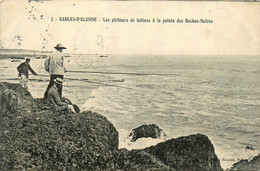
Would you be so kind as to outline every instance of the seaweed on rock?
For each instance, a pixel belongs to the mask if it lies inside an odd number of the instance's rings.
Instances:
[[[114,126],[103,116],[99,114],[91,112],[84,112],[79,114],[65,113],[67,112],[60,113],[56,112],[45,106],[43,99],[33,99],[29,92],[24,89],[18,84],[0,83],[12,89],[18,94],[19,98],[17,111],[13,112],[6,112],[0,111],[0,169],[4,170],[22,169],[29,170],[110,170],[114,169],[127,170],[198,170],[222,170],[217,157],[216,157],[213,146],[207,136],[198,134],[169,140],[154,146],[141,150],[135,150],[129,151],[125,149],[118,149],[118,133]]]

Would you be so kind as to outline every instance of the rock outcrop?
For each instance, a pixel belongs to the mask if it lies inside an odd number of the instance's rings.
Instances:
[[[82,113],[79,115],[54,113],[50,111],[46,111],[41,113],[36,113],[10,120],[4,119],[5,123],[1,123],[1,141],[1,153],[0,168],[7,169],[23,169],[58,170],[65,168],[69,170],[76,169],[76,170],[85,169],[93,170],[107,168],[114,168],[113,163],[114,151],[118,149],[118,133],[111,123],[104,117],[98,114],[87,112]]]
[[[238,170],[242,171],[245,170],[256,171],[260,170],[260,153],[259,155],[254,157],[250,162],[247,160],[242,160],[234,164],[233,165],[231,169],[232,170]]]
[[[142,150],[135,150],[129,151],[126,149],[120,149],[116,159],[117,168],[121,170],[165,170],[169,171],[172,170],[176,170],[172,168],[163,163],[159,159],[152,155]]]
[[[256,150],[254,148],[250,146],[246,146],[245,150]]]
[[[158,144],[155,146],[149,147],[143,150],[157,157],[161,161],[171,167],[177,170],[222,170],[218,157],[216,156],[214,148],[211,142],[207,136],[200,134],[195,134],[197,135],[192,135],[184,137],[180,137],[176,139],[172,139]]]
[[[154,124],[145,124],[147,125],[142,125],[132,130],[129,136],[129,138],[131,142],[135,142],[137,139],[142,138],[149,138],[147,137],[154,138],[163,138],[165,139],[167,137],[163,130],[159,128],[160,127]]]
[[[207,136],[198,134],[169,140],[163,143],[141,150],[135,150],[129,151],[125,149],[118,149],[118,133],[114,126],[103,116],[99,114],[91,112],[84,112],[79,114],[67,113],[58,113],[47,107],[42,99],[33,99],[30,94],[18,84],[0,83],[14,90],[19,97],[17,112],[6,112],[0,111],[0,170],[11,170],[15,169],[24,170],[114,170],[118,169],[121,170],[222,170],[218,160],[214,152],[214,148]]]
[[[93,170],[107,168],[114,168],[114,151],[118,151],[118,132],[114,127],[104,116],[90,112],[84,112],[80,114],[60,113],[45,107],[45,104],[42,99],[33,99],[29,92],[24,89],[18,84],[14,84],[2,83],[9,88],[13,89],[19,97],[18,108],[15,113],[10,112],[4,112],[0,111],[0,149],[1,153],[0,158],[0,169],[6,170],[17,169],[51,170],[61,170],[65,168],[69,170],[73,169],[78,170],[82,169]]]
[[[16,113],[19,113],[19,115],[24,115],[32,113],[33,111],[37,109],[37,107],[31,95],[26,89],[22,88],[20,84],[11,84],[6,82],[2,82],[1,84],[0,82],[0,87],[7,87],[9,89],[13,90],[15,92],[18,99],[18,103],[16,111]]]

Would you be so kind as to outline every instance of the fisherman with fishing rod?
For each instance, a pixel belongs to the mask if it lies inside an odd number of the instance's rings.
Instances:
[[[70,110],[69,107],[69,103],[71,103],[70,101],[66,101],[66,99],[61,97],[58,91],[60,87],[62,87],[63,80],[61,78],[57,78],[55,79],[54,80],[54,85],[49,89],[47,99],[48,104],[50,104],[54,109],[55,110],[59,112],[65,110],[69,111]]]
[[[63,45],[59,43],[54,47],[56,50],[45,62],[45,70],[49,72],[50,76],[50,81],[48,86],[44,94],[44,99],[46,99],[48,95],[48,92],[50,89],[54,84],[54,80],[57,78],[63,79],[64,75],[66,71],[65,67],[64,66],[64,58],[65,58],[63,54],[62,53],[63,49],[66,49],[66,47],[62,46]],[[61,97],[62,97],[62,85],[58,87],[58,91]]]

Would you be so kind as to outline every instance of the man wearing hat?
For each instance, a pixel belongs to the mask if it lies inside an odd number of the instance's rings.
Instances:
[[[57,79],[54,79],[54,85],[49,89],[47,97],[47,102],[52,105],[52,107],[57,111],[67,110],[66,109],[69,111],[69,107],[68,103],[66,103],[60,95],[58,91],[61,86],[62,88],[63,79],[59,78],[55,78]]]
[[[30,70],[30,72],[34,75],[38,75],[31,67],[29,64],[30,63],[30,59],[28,57],[27,59],[26,57],[25,62],[21,63],[17,68],[19,74],[18,75],[21,79],[20,83],[24,89],[25,88],[27,91],[28,89],[28,81],[29,75],[28,70]]]
[[[59,43],[54,47],[56,50],[56,52],[55,52],[49,57],[47,61],[48,63],[48,71],[50,75],[50,81],[48,86],[45,92],[44,97],[46,99],[48,95],[48,92],[50,89],[54,84],[54,79],[59,78],[63,79],[64,75],[64,74],[66,71],[64,65],[64,56],[62,53],[63,49],[66,49],[66,47],[62,46],[63,45]],[[62,83],[60,87],[59,85],[58,91],[61,97],[62,97]]]

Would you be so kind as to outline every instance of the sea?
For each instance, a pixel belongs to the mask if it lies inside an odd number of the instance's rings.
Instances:
[[[224,169],[230,168],[232,164],[242,159],[251,159],[259,153],[260,145],[260,56],[215,56],[155,55],[101,55],[71,54],[65,60],[65,66],[68,71],[64,76],[63,95],[79,106],[82,112],[90,110],[102,114],[111,122],[119,132],[119,148],[141,149],[169,139],[198,133],[207,135],[213,144],[217,155]],[[44,59],[31,59],[30,65],[40,76],[30,75],[29,90],[34,98],[42,98],[48,84],[49,77],[44,68]],[[133,142],[128,141],[131,130],[144,124],[157,124],[168,137],[159,139],[143,138]],[[19,83],[18,74],[16,68],[22,60],[0,59],[0,81]],[[251,147],[255,150],[247,150],[246,146]]]

